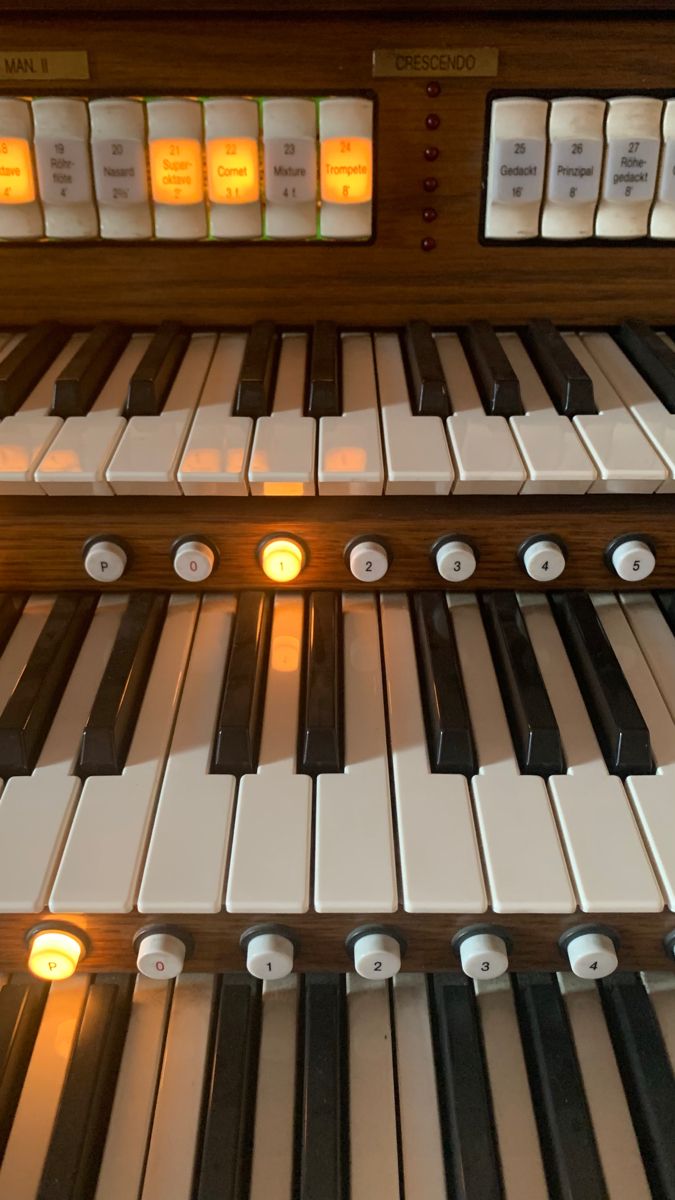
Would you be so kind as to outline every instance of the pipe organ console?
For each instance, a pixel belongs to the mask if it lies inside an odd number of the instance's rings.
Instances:
[[[404,0],[319,5],[303,0],[204,0],[189,14],[179,1],[1,0],[0,14],[0,1200],[675,1200],[675,24],[665,2],[524,3],[429,0],[422,14]]]

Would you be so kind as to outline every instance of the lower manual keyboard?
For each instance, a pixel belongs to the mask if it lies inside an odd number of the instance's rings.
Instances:
[[[472,985],[458,975],[400,975],[392,985],[327,973],[261,985],[241,974],[181,976],[174,985],[121,975],[79,976],[47,987],[13,975],[0,990],[0,1200],[339,1200],[455,1200],[545,1200],[556,1195],[575,1200],[671,1200],[675,1195],[675,982],[672,976],[620,975],[598,986],[563,975],[517,975],[512,981]]]

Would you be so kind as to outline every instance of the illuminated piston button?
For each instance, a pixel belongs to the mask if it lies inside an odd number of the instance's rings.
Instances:
[[[321,204],[320,231],[322,237],[339,239],[368,238],[372,230],[373,155],[372,134],[373,109],[371,101],[363,98],[330,98],[320,102],[319,109]]]
[[[145,976],[154,979],[175,979],[181,972],[184,965],[186,950],[185,944],[178,936],[165,932],[146,934],[138,943],[137,962],[138,971]]]
[[[29,103],[23,100],[3,97],[0,101],[0,237],[9,239],[36,238],[42,236],[44,229],[42,213],[36,198],[35,178],[30,146],[32,138],[32,121]]]
[[[84,948],[83,943],[72,933],[55,928],[37,931],[31,939],[28,960],[28,967],[31,973],[40,979],[52,981],[64,980],[73,975],[81,959]]]
[[[263,544],[260,551],[260,560],[263,571],[269,579],[276,583],[284,583],[291,582],[299,575],[305,564],[305,554],[301,544],[289,538],[278,537],[270,539]]]
[[[155,233],[158,238],[178,238],[195,239],[204,237],[207,231],[203,184],[202,157],[202,126],[201,107],[198,102],[188,99],[160,99],[147,102],[148,135],[152,196],[154,203]]]
[[[260,173],[258,143],[259,133],[257,104],[251,100],[231,98],[205,100],[204,111],[210,235],[221,238],[254,238],[261,236]]]

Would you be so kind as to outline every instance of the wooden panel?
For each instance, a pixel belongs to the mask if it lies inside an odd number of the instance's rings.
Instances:
[[[509,964],[515,969],[561,970],[565,962],[557,945],[563,931],[581,924],[611,926],[620,936],[619,956],[621,969],[675,970],[675,960],[667,955],[662,944],[665,934],[675,928],[675,917],[672,913],[616,915],[578,914],[554,916],[537,914],[504,915],[487,913],[478,918],[474,916],[399,913],[384,919],[383,924],[398,930],[408,943],[402,966],[407,970],[439,970],[459,965],[450,944],[456,931],[477,923],[491,922],[505,929],[513,941]],[[56,919],[46,913],[43,918],[58,924],[61,919],[85,931],[92,946],[82,965],[84,971],[131,970],[135,967],[133,940],[138,931],[154,924],[171,925],[189,932],[194,940],[194,954],[186,963],[186,971],[240,970],[245,960],[239,942],[241,934],[252,926],[280,919],[274,915],[249,917],[225,913],[154,918],[133,913],[122,916],[66,916]],[[350,961],[344,939],[355,928],[379,923],[371,915],[350,914],[328,915],[309,913],[281,919],[298,939],[295,964],[297,970],[348,970]],[[0,970],[25,969],[26,955],[25,935],[39,922],[35,916],[1,915],[0,920]]]
[[[203,589],[220,590],[265,586],[256,551],[264,537],[281,532],[299,538],[307,550],[307,564],[295,587],[366,589],[350,575],[344,550],[357,536],[381,539],[392,556],[390,571],[377,586],[381,589],[437,588],[444,585],[436,571],[430,551],[440,538],[455,535],[469,541],[478,552],[478,569],[462,590],[498,587],[543,588],[526,577],[516,553],[525,539],[537,534],[559,536],[568,550],[568,566],[554,587],[616,588],[619,582],[606,565],[603,551],[611,540],[626,533],[649,537],[654,546],[658,566],[648,581],[648,587],[675,587],[675,495],[639,497],[510,497],[330,499],[230,498],[30,498],[0,498],[0,589],[30,590],[97,587],[84,573],[82,554],[84,543],[95,535],[121,541],[129,553],[129,567],[117,587],[122,590],[147,587],[190,591],[194,585],[180,581],[172,569],[171,550],[177,539],[189,535],[208,540],[218,552],[218,563]]]
[[[630,312],[658,322],[671,320],[675,247],[661,245],[481,246],[479,232],[487,99],[490,90],[661,89],[664,95],[675,91],[675,20],[582,18],[569,20],[425,15],[424,20],[371,17],[299,18],[203,16],[199,18],[79,18],[47,26],[36,19],[2,20],[0,42],[14,48],[87,49],[92,66],[91,88],[63,84],[59,90],[85,94],[242,93],[307,92],[314,95],[371,88],[377,100],[377,172],[376,237],[372,245],[170,244],[0,246],[0,268],[11,324],[51,316],[89,324],[93,318],[119,317],[140,323],[176,316],[193,323],[247,322],[265,315],[302,325],[320,314],[351,324],[401,321],[414,314],[444,323],[482,316],[502,323],[522,320],[535,313],[577,323],[614,321]],[[372,81],[370,64],[374,47],[433,46],[498,46],[501,66],[497,79],[456,78],[444,81],[439,99],[427,99],[424,79]],[[434,173],[440,182],[432,201],[439,215],[432,227],[422,221],[424,177]],[[50,93],[55,85],[3,82],[2,92]],[[432,172],[422,155],[426,144],[441,148]],[[425,129],[425,116],[432,110],[442,118],[437,135]],[[433,253],[423,253],[420,240],[431,231],[438,244]]]

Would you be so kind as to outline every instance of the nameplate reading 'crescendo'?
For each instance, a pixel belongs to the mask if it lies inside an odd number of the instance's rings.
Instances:
[[[408,77],[431,74],[444,77],[470,75],[480,77],[497,76],[499,52],[495,47],[437,47],[431,48],[378,49],[373,51],[373,77]]]

